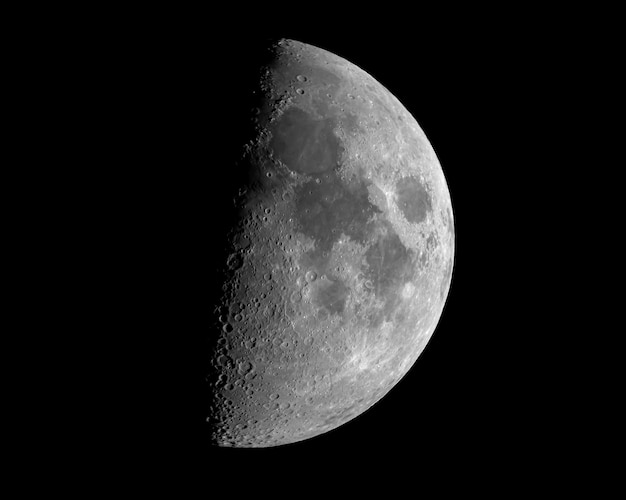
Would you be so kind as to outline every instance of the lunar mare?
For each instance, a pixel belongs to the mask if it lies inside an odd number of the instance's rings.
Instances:
[[[449,289],[454,257],[454,225],[449,190],[434,150],[414,118],[390,92],[360,68],[324,50],[291,40],[282,40],[272,47],[273,57],[263,69],[258,87],[263,101],[254,114],[256,132],[237,164],[245,178],[236,201],[241,220],[229,235],[230,255],[224,265],[224,285],[210,333],[216,339],[208,377],[210,406],[207,418],[213,443],[220,446],[268,447],[306,440],[342,425],[375,404],[407,373],[425,347],[439,321]]]

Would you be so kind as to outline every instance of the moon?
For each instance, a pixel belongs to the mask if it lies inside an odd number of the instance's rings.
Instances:
[[[254,132],[232,166],[242,177],[233,201],[238,220],[223,243],[229,251],[222,268],[222,293],[212,312],[208,333],[213,347],[207,372],[207,420],[213,445],[231,447],[272,447],[302,441],[332,430],[363,413],[387,394],[412,367],[433,334],[448,296],[454,260],[454,221],[449,190],[435,152],[416,120],[386,88],[357,66],[325,50],[285,38],[268,46],[269,59],[259,68],[257,89],[258,105],[250,111]]]

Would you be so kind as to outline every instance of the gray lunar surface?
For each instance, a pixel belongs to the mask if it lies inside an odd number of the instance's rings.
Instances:
[[[331,430],[358,416],[382,398],[411,368],[435,331],[448,293],[454,261],[454,227],[450,195],[441,167],[433,149],[416,120],[389,91],[362,69],[325,50],[291,40],[281,40],[272,49],[273,57],[259,73],[260,106],[252,111],[256,131],[235,168],[247,169],[248,183],[238,191],[237,205],[241,215],[228,240],[229,255],[225,264],[223,294],[215,309],[210,335],[216,336],[208,378],[209,422],[214,445],[236,447],[268,447],[301,441]]]

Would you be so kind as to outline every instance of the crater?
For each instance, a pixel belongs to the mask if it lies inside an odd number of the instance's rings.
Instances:
[[[427,214],[432,211],[432,203],[430,195],[426,189],[420,181],[413,177],[406,177],[398,180],[396,184],[397,204],[398,207],[408,222],[417,224],[426,220]]]
[[[295,82],[304,83],[327,89],[331,89],[335,92],[340,87],[342,80],[340,76],[333,72],[317,64],[311,64],[307,61],[301,61],[292,59],[289,64],[283,67],[279,75],[283,78],[285,83],[291,83]]]

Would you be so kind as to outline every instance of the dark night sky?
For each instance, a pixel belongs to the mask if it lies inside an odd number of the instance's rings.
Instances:
[[[524,295],[530,276],[521,257],[532,250],[519,218],[532,217],[535,210],[515,201],[528,187],[519,169],[528,137],[515,136],[526,120],[524,107],[530,96],[519,92],[532,81],[534,74],[524,74],[525,56],[517,45],[502,47],[490,40],[468,39],[449,46],[438,40],[425,41],[405,36],[365,37],[292,33],[284,35],[329,50],[360,66],[390,90],[416,118],[439,156],[451,193],[456,222],[456,263],[447,304],[433,338],[413,368],[385,398],[361,416],[335,430],[309,441],[265,451],[269,458],[304,457],[327,453],[370,454],[388,456],[410,449],[417,463],[442,459],[448,454],[470,461],[477,449],[495,454],[512,452],[528,438],[528,423],[537,418],[538,403],[531,395],[534,341],[527,337],[525,316],[532,308],[532,299]],[[218,450],[216,455],[234,461],[240,456],[262,457],[260,450]]]
[[[599,336],[612,337],[620,329],[595,327],[574,338],[580,311],[560,291],[603,298],[613,291],[580,286],[581,274],[613,274],[604,261],[587,257],[587,246],[616,246],[614,231],[597,231],[597,221],[578,223],[582,215],[603,218],[607,209],[597,186],[610,181],[619,162],[598,163],[587,133],[605,120],[585,122],[578,114],[586,108],[602,108],[596,89],[587,88],[585,77],[605,85],[603,66],[618,68],[619,56],[606,62],[599,57],[613,41],[595,48],[593,30],[622,33],[606,25],[611,12],[592,20],[587,5],[549,10],[546,5],[438,4],[445,12],[434,18],[424,4],[343,3],[347,15],[343,19],[337,5],[234,2],[232,8],[220,2],[203,4],[201,13],[169,4],[115,7],[30,9],[8,38],[8,53],[24,65],[23,75],[9,67],[7,79],[24,83],[25,95],[6,95],[38,133],[25,141],[27,151],[42,153],[42,161],[17,163],[29,178],[42,184],[52,207],[63,205],[59,216],[45,201],[36,218],[51,218],[50,231],[36,241],[33,260],[48,258],[57,275],[42,290],[60,301],[60,321],[33,306],[29,316],[43,317],[44,333],[77,367],[44,353],[69,374],[67,383],[42,370],[36,374],[41,387],[53,394],[48,403],[35,390],[22,392],[35,403],[33,427],[57,438],[59,445],[22,445],[30,482],[50,487],[30,465],[60,466],[59,479],[74,487],[81,478],[91,488],[115,487],[118,495],[127,479],[143,490],[173,482],[177,499],[190,481],[217,498],[303,497],[322,489],[324,499],[339,497],[334,487],[343,485],[351,497],[396,496],[389,488],[405,484],[401,496],[422,494],[426,482],[442,491],[452,485],[468,493],[468,485],[491,486],[504,477],[508,486],[497,495],[504,498],[543,477],[555,477],[555,467],[570,460],[586,471],[588,462],[614,453],[581,454],[580,442],[597,440],[598,423],[585,420],[601,407],[581,397],[601,386],[591,382],[592,354],[571,352],[575,345],[589,351]],[[208,449],[204,417],[206,413],[207,309],[212,303],[209,291],[222,285],[215,279],[223,232],[234,222],[224,206],[232,203],[233,153],[241,141],[248,83],[260,47],[269,36],[290,38],[326,49],[363,68],[397,97],[420,124],[438,156],[450,190],[455,221],[455,267],[443,315],[429,344],[408,374],[374,407],[337,429],[307,441],[271,449]],[[583,153],[593,157],[573,176],[574,160]],[[581,474],[567,470],[564,482],[578,486]],[[77,452],[65,445],[68,436],[77,435],[81,445]],[[596,317],[613,305],[584,305]],[[67,324],[76,324],[79,334],[68,343]],[[22,336],[39,351],[42,345],[29,332]],[[68,388],[72,409],[56,394]],[[68,300],[61,290],[63,285],[74,289]],[[9,211],[10,220],[21,208],[17,203]],[[584,186],[570,189],[571,176]],[[80,463],[67,466],[63,454]],[[616,114],[613,101],[605,109]]]
[[[536,308],[550,288],[544,275],[540,284],[532,265],[537,259],[537,231],[528,224],[541,211],[534,180],[527,173],[534,163],[532,124],[540,119],[529,112],[544,68],[530,63],[527,51],[515,36],[506,40],[469,34],[455,38],[398,34],[391,29],[386,34],[363,36],[289,30],[277,34],[324,48],[358,65],[390,90],[417,119],[437,153],[449,186],[455,216],[456,254],[450,294],[437,329],[417,363],[387,396],[365,413],[340,428],[306,442],[265,450],[206,449],[200,424],[202,387],[195,386],[204,361],[203,291],[212,267],[210,247],[216,245],[213,235],[226,216],[220,208],[224,171],[232,160],[243,88],[239,82],[256,37],[231,36],[210,38],[182,33],[173,44],[166,36],[160,44],[140,41],[132,51],[124,50],[125,77],[124,90],[124,122],[121,126],[133,142],[133,154],[117,166],[126,179],[122,189],[136,206],[130,218],[123,214],[130,240],[137,241],[135,278],[151,295],[140,301],[143,317],[153,318],[154,327],[139,335],[145,343],[136,351],[149,365],[140,369],[146,376],[128,399],[142,416],[136,426],[146,450],[154,450],[155,456],[177,457],[186,468],[206,467],[218,475],[255,462],[263,469],[270,463],[301,464],[306,467],[341,467],[342,461],[368,457],[382,462],[408,452],[416,469],[441,464],[444,468],[452,456],[461,462],[474,460],[477,453],[509,457],[528,447],[536,431],[548,426],[541,412],[550,392],[539,381],[543,329]]]

